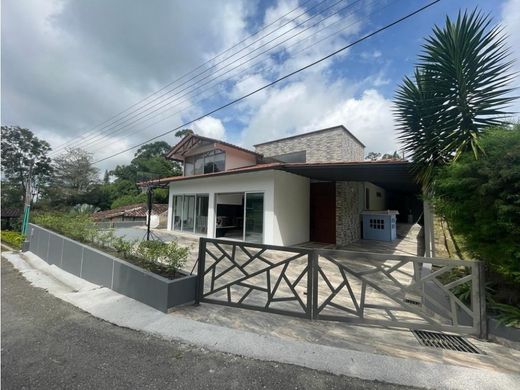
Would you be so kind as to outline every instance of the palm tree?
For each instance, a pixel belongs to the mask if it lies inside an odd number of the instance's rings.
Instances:
[[[514,97],[508,95],[513,89],[508,86],[516,75],[510,72],[513,61],[509,59],[509,51],[505,43],[506,38],[500,26],[490,27],[491,23],[490,17],[475,10],[470,13],[459,14],[455,23],[447,16],[444,28],[434,26],[433,35],[427,38],[419,58],[419,62],[412,78],[405,77],[402,84],[397,90],[395,100],[395,115],[398,123],[399,139],[412,159],[418,180],[427,188],[430,184],[436,167],[456,158],[465,150],[471,149],[476,157],[483,151],[478,140],[485,127],[501,124],[505,116],[512,114],[505,110]]]

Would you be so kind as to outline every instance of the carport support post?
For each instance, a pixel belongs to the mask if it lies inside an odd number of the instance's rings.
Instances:
[[[477,261],[472,268],[473,273],[472,284],[472,295],[473,325],[476,330],[478,330],[478,337],[481,339],[488,339],[486,304],[485,274],[484,264],[482,261]]]
[[[424,225],[424,229],[425,257],[435,257],[434,229],[434,216],[433,207],[427,199],[426,201],[427,193],[423,191],[423,205]]]

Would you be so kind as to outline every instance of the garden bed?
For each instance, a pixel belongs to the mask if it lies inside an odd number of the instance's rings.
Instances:
[[[169,271],[168,278],[141,267],[136,263],[140,262],[135,258],[136,264],[123,260],[89,245],[84,244],[34,224],[30,224],[28,239],[29,243],[29,250],[47,262],[88,281],[108,288],[165,312],[176,306],[188,304],[195,302],[197,277],[180,270]],[[156,271],[161,272],[158,268]]]

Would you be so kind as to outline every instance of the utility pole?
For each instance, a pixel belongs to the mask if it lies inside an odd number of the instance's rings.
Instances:
[[[153,192],[153,188],[150,184],[147,188],[147,227],[146,240],[149,241],[150,239],[150,228],[151,220],[153,205],[152,198]]]
[[[32,198],[32,190],[31,186],[32,180],[32,163],[29,168],[28,176],[26,182],[26,189],[25,198],[24,213],[21,231],[22,235],[26,235],[28,230],[29,217]]]

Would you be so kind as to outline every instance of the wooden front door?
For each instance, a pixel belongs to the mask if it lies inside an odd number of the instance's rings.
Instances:
[[[329,243],[336,244],[336,191],[334,182],[324,182],[322,183],[311,183],[310,190],[310,240],[316,242]]]

